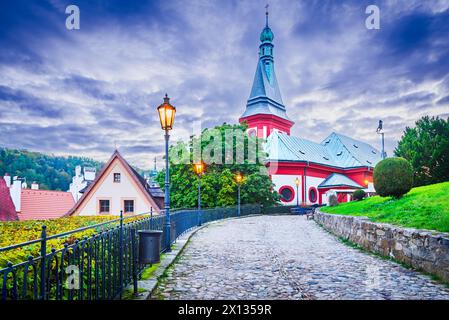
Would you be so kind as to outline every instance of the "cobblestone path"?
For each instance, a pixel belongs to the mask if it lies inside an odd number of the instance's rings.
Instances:
[[[313,221],[308,221],[302,216],[260,216],[218,222],[200,230],[193,236],[176,264],[169,271],[167,277],[159,286],[152,297],[167,299],[449,299],[449,289],[433,281],[429,277],[407,269],[395,263],[361,251],[344,244],[335,237],[325,231]]]

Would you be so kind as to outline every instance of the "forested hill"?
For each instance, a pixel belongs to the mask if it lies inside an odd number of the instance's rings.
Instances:
[[[75,172],[76,165],[96,167],[98,172],[103,164],[90,158],[71,156],[66,157],[50,155],[22,150],[8,149],[0,147],[0,176],[4,177],[5,171],[12,176],[19,176],[26,179],[28,186],[34,181],[38,182],[40,189],[58,190],[67,191],[72,178]]]

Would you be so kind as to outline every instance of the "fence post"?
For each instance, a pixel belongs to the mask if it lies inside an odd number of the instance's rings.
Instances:
[[[120,221],[119,240],[119,283],[120,299],[122,298],[123,282],[123,210],[120,210]]]
[[[45,270],[46,260],[46,237],[47,239],[46,230],[46,226],[42,224],[41,239],[41,249],[40,247],[41,260],[40,285],[40,299],[45,301],[46,297],[46,279],[45,274],[46,274]]]
[[[138,281],[137,262],[138,264],[137,256],[137,252],[138,252],[137,248],[136,233],[136,229],[132,227],[131,231],[133,256],[133,284],[134,296],[137,297],[138,295]]]

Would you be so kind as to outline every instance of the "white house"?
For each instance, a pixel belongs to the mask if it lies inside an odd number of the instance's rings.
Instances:
[[[156,186],[150,186],[146,180],[136,171],[130,166],[117,150],[116,150],[95,179],[85,190],[81,190],[83,195],[67,215],[119,215],[121,210],[127,215],[148,212],[152,210],[157,214],[162,210],[164,201],[164,195],[161,189]]]

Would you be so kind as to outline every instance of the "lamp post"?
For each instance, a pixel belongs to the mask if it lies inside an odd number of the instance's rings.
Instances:
[[[237,173],[235,177],[236,182],[238,187],[238,216],[240,217],[241,212],[241,208],[240,203],[241,202],[240,195],[240,187],[243,180],[243,176],[239,173]]]
[[[297,203],[297,207],[299,207],[299,187],[300,181],[298,177],[296,177],[295,181],[296,187],[296,191]]]
[[[385,159],[386,157],[386,155],[384,147],[384,138],[383,125],[383,121],[381,120],[379,120],[379,122],[377,130],[376,129],[377,134],[381,134],[382,145],[382,149],[381,154],[382,159]]]
[[[198,180],[198,226],[201,226],[201,182],[200,178],[201,176],[204,172],[204,167],[205,167],[202,161],[199,162],[194,164],[193,167],[194,172],[197,174]]]
[[[165,217],[165,222],[164,226],[165,232],[165,237],[166,251],[169,252],[171,251],[170,245],[171,235],[170,208],[170,189],[169,166],[169,158],[168,154],[169,138],[169,132],[173,127],[174,117],[176,112],[176,108],[169,103],[169,98],[166,93],[164,98],[164,102],[157,109],[159,116],[162,130],[166,131],[165,132],[165,199],[164,203]]]

